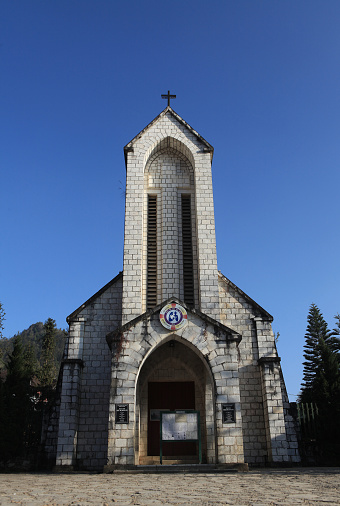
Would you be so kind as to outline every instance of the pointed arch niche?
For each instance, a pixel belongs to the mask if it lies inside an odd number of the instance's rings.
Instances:
[[[212,463],[216,462],[215,455],[214,398],[214,383],[210,369],[197,348],[174,334],[158,346],[148,356],[141,367],[136,384],[135,464],[159,464],[159,421],[151,419],[157,417],[157,410],[195,409],[200,412],[203,462]],[[165,460],[182,463],[198,463],[197,443],[169,443],[163,447]]]
[[[150,148],[145,157],[144,174],[143,251],[143,283],[142,296],[144,309],[150,309],[169,297],[174,296],[184,301],[191,307],[198,307],[199,301],[198,261],[197,252],[197,229],[195,183],[194,158],[188,147],[178,140],[167,136]]]

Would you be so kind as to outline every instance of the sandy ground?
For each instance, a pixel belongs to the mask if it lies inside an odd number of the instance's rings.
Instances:
[[[340,468],[302,468],[300,469],[250,471],[249,473],[227,474],[75,474],[51,474],[33,473],[0,475],[0,505],[37,505],[41,506],[62,505],[149,505],[258,505],[340,505]]]

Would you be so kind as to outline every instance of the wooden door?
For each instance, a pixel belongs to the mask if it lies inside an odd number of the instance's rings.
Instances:
[[[171,411],[189,409],[195,409],[195,386],[194,382],[149,382],[148,387],[148,456],[155,456],[160,454],[160,422],[157,414],[159,410],[167,410]],[[176,456],[197,455],[196,443],[192,442],[172,442],[170,443],[163,443],[163,456]]]

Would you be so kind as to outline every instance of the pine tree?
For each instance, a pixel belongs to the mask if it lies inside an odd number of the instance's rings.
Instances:
[[[38,368],[37,355],[35,343],[29,342],[27,343],[24,349],[24,358],[25,366],[30,377],[33,378],[38,372]]]
[[[7,373],[6,384],[15,387],[22,388],[24,384],[29,383],[29,375],[27,369],[27,362],[25,359],[25,351],[22,342],[21,337],[17,335],[14,342],[14,347],[7,366]]]
[[[338,314],[334,316],[334,317],[336,321],[336,326],[333,330],[332,334],[333,344],[333,349],[337,354],[338,361],[340,361],[340,315],[338,312]]]
[[[7,374],[6,381],[2,387],[1,397],[2,409],[0,415],[0,447],[2,455],[6,458],[14,458],[21,454],[26,444],[26,436],[27,434],[29,413],[32,408],[30,382],[30,374],[24,354],[24,350],[20,336],[17,336],[14,342],[14,347],[7,366]]]
[[[340,440],[338,426],[340,415],[340,388],[339,349],[339,340],[336,335],[336,331],[329,331],[326,322],[317,306],[312,304],[308,316],[308,322],[306,334],[305,353],[304,372],[302,390],[299,399],[303,402],[313,402],[317,407],[318,411],[316,436],[318,441],[320,463],[334,464],[340,456]]]
[[[42,365],[39,377],[42,388],[47,394],[51,391],[56,380],[57,371],[54,358],[56,342],[56,322],[52,318],[48,318],[44,325],[44,333],[42,341]]]
[[[3,333],[2,332],[4,328],[4,325],[3,325],[5,313],[3,309],[2,303],[0,301],[0,339],[4,338],[3,337]],[[3,365],[3,356],[4,354],[2,348],[0,348],[0,370]]]
[[[314,394],[315,395],[316,378],[321,366],[320,342],[328,343],[331,337],[331,334],[321,312],[315,304],[312,304],[307,318],[307,327],[305,337],[304,354],[305,362],[303,362],[304,367],[303,374],[302,390],[300,396],[300,400],[303,402],[315,402]]]
[[[3,338],[2,330],[3,332],[4,327],[3,323],[5,319],[5,313],[1,301],[0,304],[0,338]]]

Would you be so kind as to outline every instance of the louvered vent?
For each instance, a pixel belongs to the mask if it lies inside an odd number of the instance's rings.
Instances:
[[[148,196],[148,204],[147,227],[147,309],[152,308],[157,305],[157,196]]]
[[[184,292],[184,302],[193,307],[194,305],[194,284],[193,261],[192,233],[191,212],[191,199],[190,195],[182,195],[182,233],[183,255],[183,270]]]

